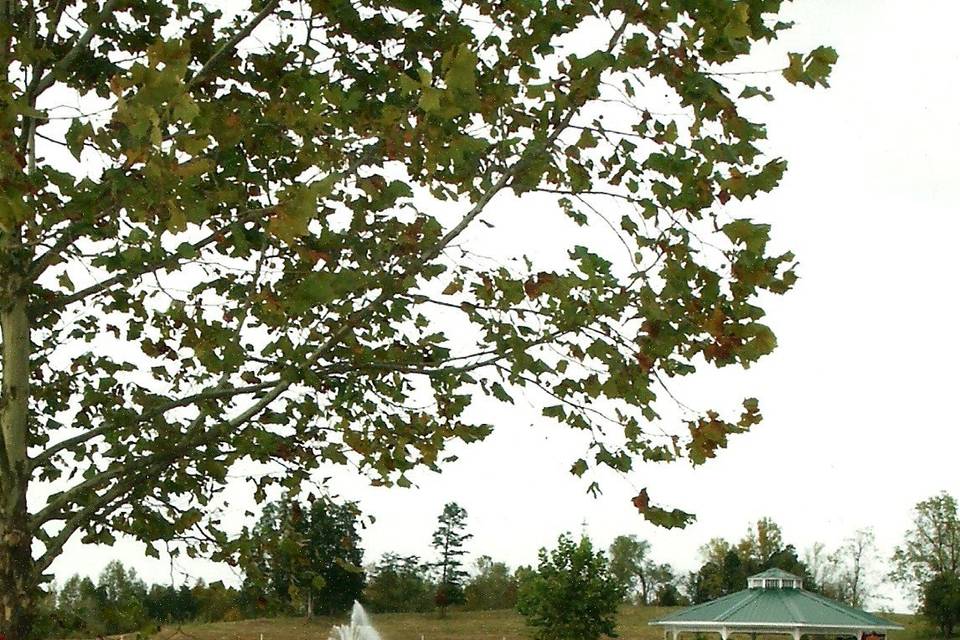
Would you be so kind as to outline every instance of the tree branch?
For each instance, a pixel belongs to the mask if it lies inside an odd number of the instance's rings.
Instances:
[[[55,300],[45,307],[43,316],[51,311],[63,308],[109,289],[115,285],[123,283],[128,284],[140,277],[165,268],[178,265],[184,258],[176,254],[166,254],[160,260],[150,263],[146,263],[137,269],[121,272],[107,279]],[[192,244],[193,249],[198,251],[219,239],[229,228],[233,224],[242,224],[251,220],[258,214],[273,210],[272,206],[263,208],[246,210],[236,219],[212,232],[202,239]],[[52,263],[52,258],[48,257],[49,251],[33,263],[38,267],[40,260],[47,264]]]
[[[31,525],[36,528],[46,523],[56,519],[57,514],[65,507],[82,495],[87,495],[105,483],[122,475],[124,470],[124,465],[115,465],[78,484],[68,490],[54,496],[43,509],[31,517]]]
[[[139,424],[160,416],[173,409],[197,404],[209,400],[230,398],[241,395],[248,395],[271,388],[277,381],[271,381],[242,387],[216,387],[194,394],[171,400],[154,409],[143,414],[135,423]],[[111,431],[115,426],[106,424],[56,443],[32,458],[30,467],[32,471],[48,462],[58,453]]]
[[[64,546],[77,530],[90,520],[97,512],[121,498],[129,491],[134,488],[139,480],[139,475],[135,474],[122,481],[117,483],[110,489],[67,519],[63,527],[53,539],[47,544],[41,557],[37,559],[33,567],[34,575],[38,578],[60,554]],[[140,468],[145,472],[153,467]]]
[[[106,0],[103,7],[88,25],[86,30],[79,38],[71,49],[44,75],[35,77],[27,91],[28,96],[34,99],[55,83],[55,76],[66,69],[80,53],[86,49],[104,20],[113,13],[117,0]]]
[[[222,57],[233,51],[240,42],[244,39],[265,19],[274,11],[279,3],[279,0],[269,0],[258,14],[215,52],[207,61],[196,74],[186,79],[187,88],[191,88],[207,74]]]

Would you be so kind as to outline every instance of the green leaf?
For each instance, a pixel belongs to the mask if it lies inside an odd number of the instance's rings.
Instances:
[[[66,132],[65,139],[68,149],[75,159],[80,160],[84,144],[86,140],[94,135],[94,131],[89,122],[83,122],[79,119],[74,119]]]
[[[570,473],[578,477],[582,477],[584,473],[588,470],[588,465],[586,461],[581,458],[576,461],[570,469]]]
[[[427,113],[439,111],[440,107],[440,102],[442,94],[441,90],[434,87],[425,87],[422,91],[421,96],[418,102],[418,106]]]
[[[500,383],[494,382],[491,386],[492,394],[493,392],[494,397],[503,402],[506,402],[512,404],[514,403],[514,399],[509,395]]]
[[[753,97],[760,96],[769,101],[773,101],[774,99],[773,95],[767,90],[762,90],[753,86],[747,86],[740,92],[740,97],[746,99]]]
[[[476,68],[478,61],[476,53],[467,46],[458,46],[444,78],[445,83],[449,89],[462,94],[471,94],[476,92]]]

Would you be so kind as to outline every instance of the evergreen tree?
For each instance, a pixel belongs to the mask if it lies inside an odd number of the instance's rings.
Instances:
[[[441,615],[445,614],[446,607],[451,604],[461,604],[465,601],[463,587],[468,574],[463,567],[463,557],[466,553],[464,545],[473,535],[465,532],[467,512],[455,502],[446,504],[438,520],[438,526],[433,535],[433,547],[440,556],[436,566],[439,571],[439,582],[436,594],[436,604],[440,607]]]

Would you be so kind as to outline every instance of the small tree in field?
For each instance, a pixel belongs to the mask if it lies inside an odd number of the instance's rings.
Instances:
[[[576,544],[568,534],[559,537],[557,548],[550,552],[541,548],[537,572],[527,572],[521,577],[517,608],[534,630],[534,637],[540,640],[596,640],[602,636],[616,637],[616,614],[623,597],[623,590],[618,580],[610,571],[606,557],[600,552],[595,552],[588,537],[584,537]]]

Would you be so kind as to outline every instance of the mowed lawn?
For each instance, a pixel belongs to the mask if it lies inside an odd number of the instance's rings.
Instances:
[[[522,617],[513,610],[472,612],[452,611],[443,620],[435,614],[381,614],[373,616],[373,621],[384,640],[523,640],[529,637]],[[319,618],[309,621],[299,618],[277,618],[183,626],[183,636],[174,628],[166,628],[154,636],[153,640],[259,640],[262,634],[263,640],[325,640],[332,625],[346,622],[345,618]],[[621,640],[663,640],[663,631],[646,623],[666,613],[671,609],[648,607],[624,607],[621,611],[618,630]],[[893,614],[886,617],[908,627],[905,631],[890,634],[890,640],[912,640],[930,637],[922,625],[911,616]],[[783,640],[787,636],[775,636],[779,640]]]

